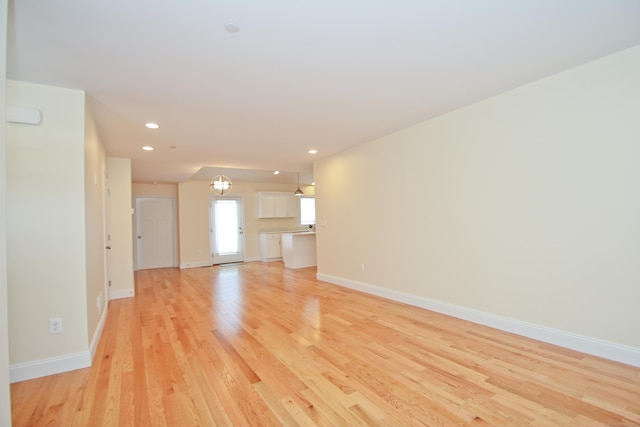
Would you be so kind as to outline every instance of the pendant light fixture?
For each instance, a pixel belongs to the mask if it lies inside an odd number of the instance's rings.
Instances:
[[[221,172],[218,176],[214,177],[211,181],[210,186],[211,191],[218,195],[223,196],[227,194],[231,191],[232,185],[231,179],[222,174],[222,169]]]
[[[299,197],[304,195],[303,191],[300,188],[299,176],[299,172],[297,173],[298,179],[298,186],[295,192],[294,191],[294,196],[298,196]]]

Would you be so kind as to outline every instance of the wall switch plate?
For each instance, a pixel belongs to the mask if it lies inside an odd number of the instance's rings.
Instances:
[[[62,319],[59,317],[55,318],[53,318],[49,319],[49,333],[52,334],[58,334],[62,332]]]

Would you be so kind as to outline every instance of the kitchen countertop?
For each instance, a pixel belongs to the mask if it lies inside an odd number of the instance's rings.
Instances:
[[[261,234],[311,234],[311,233],[315,234],[315,231],[299,230],[262,230],[258,232]]]
[[[288,235],[297,236],[302,235],[300,236],[309,235],[314,235],[317,233],[314,231],[291,231],[287,232],[283,232],[280,234],[284,235]]]

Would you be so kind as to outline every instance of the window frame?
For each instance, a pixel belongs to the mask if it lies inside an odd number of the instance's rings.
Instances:
[[[299,198],[300,220],[300,224],[303,225],[315,225],[316,223],[315,208],[315,197],[313,196],[302,196]],[[307,220],[303,217],[303,200],[306,200],[304,199],[309,199],[313,200],[313,221]]]

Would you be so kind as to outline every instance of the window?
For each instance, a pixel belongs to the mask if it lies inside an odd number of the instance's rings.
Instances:
[[[315,216],[315,198],[311,197],[300,197],[300,213],[301,225],[311,225],[315,224],[316,217]]]
[[[238,254],[239,250],[239,233],[238,212],[239,204],[238,200],[230,199],[220,199],[216,198],[214,206],[215,220],[215,253],[219,255],[225,255]]]

